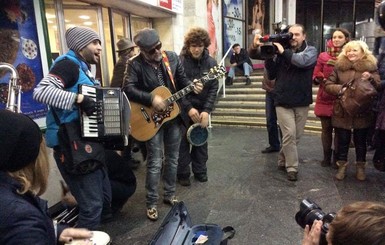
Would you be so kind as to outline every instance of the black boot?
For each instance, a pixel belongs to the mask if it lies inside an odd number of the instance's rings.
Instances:
[[[250,85],[251,84],[251,80],[247,75],[246,80],[246,84],[244,85]]]
[[[321,163],[322,168],[323,167],[326,167],[331,166],[332,151],[330,148],[329,150],[325,150],[324,153],[324,158]]]
[[[230,86],[233,84],[233,78],[229,77],[226,77],[225,84],[225,85]]]

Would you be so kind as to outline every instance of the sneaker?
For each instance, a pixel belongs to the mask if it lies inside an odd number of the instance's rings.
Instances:
[[[297,181],[297,172],[293,171],[291,171],[287,173],[287,179],[290,181]]]
[[[206,173],[203,173],[199,174],[194,174],[194,178],[200,182],[207,182],[208,180],[207,174]]]
[[[153,208],[148,208],[147,211],[146,215],[148,216],[146,217],[152,221],[156,221],[158,218],[158,213],[156,207],[151,207]]]
[[[183,186],[190,186],[191,184],[191,182],[189,178],[178,178],[178,183]]]
[[[173,206],[179,202],[177,198],[174,196],[170,196],[172,197],[166,198],[163,199],[163,203]]]
[[[250,85],[251,84],[251,80],[248,76],[246,79],[246,81],[245,85]]]
[[[286,171],[286,166],[284,165],[278,165],[277,169],[281,171],[287,172]]]

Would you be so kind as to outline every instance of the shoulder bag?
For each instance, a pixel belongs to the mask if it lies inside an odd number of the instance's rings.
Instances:
[[[62,156],[61,157],[61,161],[64,165],[66,171],[71,174],[77,175],[81,175],[90,173],[104,166],[105,160],[105,150],[104,145],[100,142],[83,139],[81,136],[80,122],[76,121],[67,123],[60,123],[59,119],[55,111],[52,110],[56,123],[60,126],[57,134]]]
[[[339,94],[338,98],[340,101],[340,103],[345,112],[352,116],[363,113],[366,111],[371,109],[374,100],[377,94],[376,90],[369,80],[362,79],[354,79],[349,82],[344,84],[341,91],[344,91]]]

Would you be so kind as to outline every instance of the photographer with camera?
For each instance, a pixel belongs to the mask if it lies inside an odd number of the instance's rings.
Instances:
[[[314,219],[302,215],[303,220],[309,221],[305,227],[302,245],[316,245],[320,244],[337,245],[376,245],[385,244],[385,205],[381,203],[371,202],[363,202],[359,201],[342,207],[337,213],[335,217],[327,227],[322,220]],[[321,240],[323,235],[326,240]],[[311,212],[307,214],[315,214]],[[297,215],[296,216],[297,223],[298,222]],[[314,217],[316,215],[309,215]],[[310,223],[313,219],[314,221]]]
[[[299,24],[293,24],[287,31],[292,34],[277,35],[277,40],[271,40],[276,49],[274,56],[265,58],[265,65],[268,75],[268,79],[276,81],[275,86],[273,91],[274,103],[276,107],[277,118],[282,131],[282,147],[279,154],[278,161],[278,168],[287,171],[287,178],[291,181],[297,181],[298,165],[298,154],[297,147],[300,138],[303,133],[307,118],[309,107],[312,102],[312,75],[317,59],[318,54],[316,48],[307,44],[306,40],[306,34],[303,26]],[[252,45],[249,50],[250,58],[261,58],[261,35],[256,34]],[[290,39],[286,36],[292,36]]]

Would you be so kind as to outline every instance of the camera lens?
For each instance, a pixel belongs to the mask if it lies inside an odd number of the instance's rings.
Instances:
[[[300,205],[300,209],[295,216],[296,221],[303,229],[307,225],[311,226],[316,219],[318,220],[322,220],[325,214],[318,205],[314,202],[308,199],[304,199],[301,203]]]

